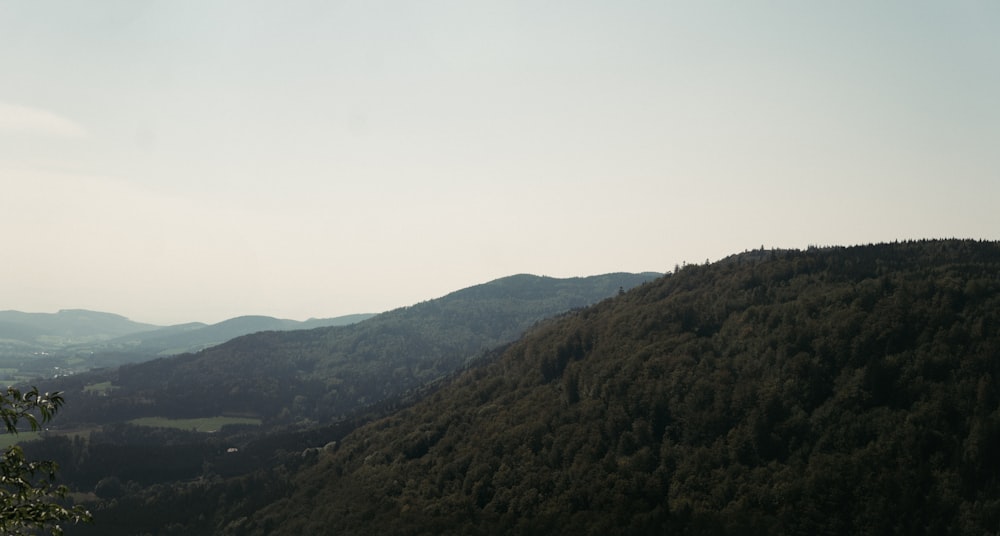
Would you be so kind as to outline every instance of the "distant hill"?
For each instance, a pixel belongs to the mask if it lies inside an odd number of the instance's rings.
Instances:
[[[70,345],[99,342],[130,334],[158,328],[153,325],[134,322],[120,315],[77,309],[61,310],[56,313],[28,313],[17,311],[0,311],[0,339],[8,339],[31,345],[48,348],[64,347]]]
[[[160,497],[163,513],[173,501],[205,502],[203,531],[224,535],[375,534],[994,534],[1000,523],[1000,243],[948,240],[783,252],[684,269],[618,297],[540,325],[516,343],[409,408],[357,430],[335,446],[303,454],[307,460],[290,479],[271,480],[285,494],[268,507],[249,510],[211,499],[223,488],[190,486]],[[246,480],[234,480],[224,489],[233,490]]]
[[[225,414],[253,414],[272,424],[326,422],[440,378],[463,367],[492,348],[511,341],[542,319],[596,302],[653,279],[659,274],[617,274],[564,279],[519,274],[462,290],[443,297],[384,313],[353,325],[298,331],[267,331],[241,337],[202,351],[58,380],[47,388],[65,391],[73,400],[60,417],[61,425],[75,422],[111,422],[145,416],[198,417]],[[111,381],[114,391],[94,397],[86,386]]]
[[[197,323],[175,325],[151,331],[136,333],[108,341],[104,348],[120,351],[130,351],[150,355],[174,355],[189,352],[193,352],[222,343],[240,336],[263,331],[285,331],[347,325],[359,322],[375,315],[373,314],[355,314],[331,318],[300,321],[275,318],[267,316],[243,316],[230,319],[216,324],[208,325]]]
[[[325,319],[312,319],[302,322],[262,316],[247,316],[235,318],[211,325],[196,322],[163,327],[135,322],[116,314],[76,309],[60,311],[56,313],[26,313],[18,311],[0,311],[0,380],[10,383],[34,381],[38,378],[77,373],[96,368],[114,367],[123,364],[147,361],[156,357],[197,351],[246,334],[262,331],[308,329],[324,326],[346,325],[370,318],[373,314],[357,314]]]

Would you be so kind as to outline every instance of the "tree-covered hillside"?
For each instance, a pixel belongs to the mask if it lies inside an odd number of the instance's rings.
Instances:
[[[235,414],[259,416],[269,424],[296,424],[303,426],[346,416],[354,410],[418,387],[454,371],[492,347],[514,340],[532,325],[546,317],[588,305],[652,279],[659,274],[618,274],[562,279],[526,275],[512,276],[452,293],[446,296],[378,315],[355,325],[295,331],[268,331],[245,336],[202,351],[57,380],[46,388],[64,391],[71,400],[60,420],[68,424],[113,422],[151,416],[185,418]],[[93,389],[94,384],[107,386],[99,390]]]
[[[26,343],[52,347],[69,344],[102,341],[133,333],[154,329],[158,326],[134,322],[120,315],[77,309],[69,309],[51,313],[28,313],[9,310],[0,312],[0,338],[8,338]]]
[[[332,318],[312,319],[302,322],[263,316],[243,316],[210,325],[194,322],[169,326],[157,326],[134,322],[118,315],[84,310],[62,310],[57,313],[26,313],[15,311],[0,311],[0,380],[12,384],[36,382],[38,378],[75,374],[99,368],[107,368],[146,361],[162,356],[193,352],[228,341],[239,336],[266,330],[283,331],[347,325],[369,318],[373,314],[356,314]]]
[[[196,323],[171,326],[148,332],[144,332],[114,339],[105,344],[103,350],[133,353],[150,356],[174,355],[193,352],[228,341],[237,337],[263,331],[288,331],[348,325],[370,318],[374,314],[354,314],[334,318],[312,319],[303,322],[266,316],[257,316],[251,315],[232,318],[215,324],[207,325]]]
[[[267,507],[227,519],[215,518],[210,532],[229,535],[334,534],[996,534],[1000,527],[1000,244],[950,240],[773,253],[759,260],[748,254],[705,266],[691,266],[623,295],[541,326],[503,352],[411,407],[355,431],[330,452],[314,453],[296,473],[276,480],[288,495]]]

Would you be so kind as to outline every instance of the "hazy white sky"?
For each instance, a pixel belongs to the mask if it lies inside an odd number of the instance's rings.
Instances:
[[[995,2],[427,1],[118,1],[94,2],[0,1],[0,309],[45,312],[77,307],[115,312],[144,322],[216,321],[247,313],[300,319],[387,310],[523,271],[561,277],[620,271],[666,271],[682,261],[701,262],[756,247],[799,247],[930,237],[1000,238],[1000,3]]]

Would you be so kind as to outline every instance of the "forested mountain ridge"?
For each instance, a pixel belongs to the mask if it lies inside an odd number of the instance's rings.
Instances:
[[[209,325],[196,323],[165,327],[154,331],[138,333],[112,339],[105,344],[106,349],[135,352],[150,355],[174,355],[193,352],[245,335],[265,331],[292,331],[353,324],[374,316],[374,314],[355,314],[329,318],[298,321],[259,315],[245,315]]]
[[[348,414],[353,410],[420,386],[464,366],[467,361],[495,346],[515,339],[526,329],[543,318],[593,303],[655,278],[660,274],[616,274],[564,279],[525,275],[511,276],[451,293],[443,297],[381,314],[354,325],[295,331],[272,331],[243,336],[206,350],[95,373],[60,379],[47,388],[62,390],[75,399],[61,414],[60,423],[98,423],[125,420],[146,416],[201,417],[235,413],[256,415],[270,424],[325,422]],[[88,394],[86,386],[109,381],[114,390]]]
[[[330,452],[313,453],[310,463],[279,483],[289,494],[266,508],[239,512],[223,501],[215,503],[217,516],[203,524],[207,533],[235,535],[290,534],[659,534],[989,534],[1000,530],[1000,348],[1000,244],[949,240],[778,252],[760,259],[742,258],[684,269],[621,296],[543,324],[507,349],[411,407],[355,431]]]
[[[18,311],[0,311],[0,381],[20,383],[53,376],[73,374],[93,369],[147,361],[156,357],[197,351],[243,335],[265,330],[297,330],[346,325],[370,318],[373,314],[355,314],[331,318],[311,319],[302,322],[265,316],[241,316],[210,325],[198,322],[161,326],[136,322],[116,314],[77,309],[49,313],[26,313]]]
[[[65,309],[54,313],[31,313],[9,310],[0,312],[0,339],[19,343],[30,348],[39,347],[45,349],[76,344],[99,342],[134,333],[156,329],[157,326],[135,322],[116,314],[76,309]]]

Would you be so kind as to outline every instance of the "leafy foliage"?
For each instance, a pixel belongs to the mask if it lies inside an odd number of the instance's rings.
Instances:
[[[7,535],[35,534],[39,530],[46,530],[58,536],[63,533],[61,523],[89,520],[90,514],[81,507],[66,507],[53,500],[66,498],[68,490],[65,486],[55,486],[53,482],[57,468],[55,463],[48,461],[27,461],[20,446],[7,447],[0,457],[0,532]],[[64,401],[59,393],[39,393],[36,387],[24,392],[10,386],[0,397],[0,412],[8,433],[17,433],[17,425],[22,420],[28,421],[32,430],[39,430],[43,424],[49,421]]]

